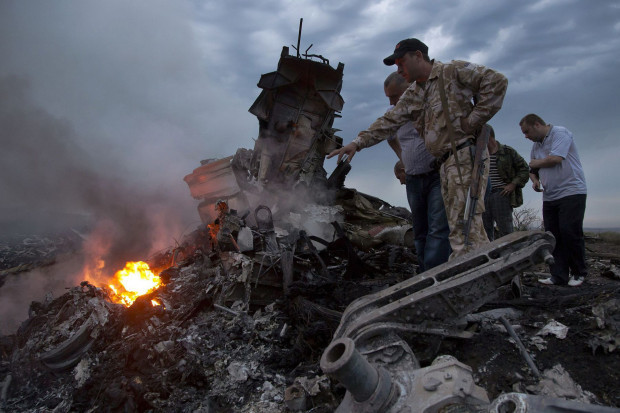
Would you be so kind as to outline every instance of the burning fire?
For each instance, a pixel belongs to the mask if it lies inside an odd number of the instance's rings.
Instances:
[[[119,283],[116,285],[110,284],[109,286],[114,293],[112,301],[129,306],[140,296],[151,292],[157,288],[161,283],[161,279],[151,271],[148,264],[142,261],[136,262],[127,262],[125,268],[115,273],[114,279]]]

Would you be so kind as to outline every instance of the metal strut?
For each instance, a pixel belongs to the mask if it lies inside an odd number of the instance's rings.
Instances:
[[[497,288],[511,281],[514,276],[535,265],[553,260],[551,253],[555,245],[555,239],[551,234],[540,231],[512,233],[474,251],[379,292],[359,298],[351,303],[344,312],[334,338],[349,337],[356,341],[369,332],[375,334],[382,329],[381,323],[390,323],[390,328],[399,323],[407,326],[424,323],[428,325],[434,322],[444,324],[462,317],[476,310],[491,299]]]

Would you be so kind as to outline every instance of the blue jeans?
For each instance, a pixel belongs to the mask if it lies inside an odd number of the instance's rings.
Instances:
[[[451,251],[449,240],[449,228],[441,191],[440,175],[437,171],[426,175],[406,175],[406,187],[407,197],[413,216],[413,227],[415,235],[415,246],[421,272],[425,271],[448,261]]]

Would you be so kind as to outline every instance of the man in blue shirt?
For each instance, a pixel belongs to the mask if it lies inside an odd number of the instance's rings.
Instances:
[[[439,172],[430,166],[435,159],[427,150],[424,141],[413,126],[411,121],[402,126],[388,142],[404,165],[406,192],[413,217],[414,241],[419,263],[419,272],[423,272],[447,261],[451,252],[449,237],[449,228],[441,191],[441,185]],[[389,100],[391,105],[395,105],[401,96],[410,85],[398,72],[394,72],[386,78],[384,85],[384,91]]]
[[[530,177],[533,183],[533,189],[538,192],[543,192],[543,217],[545,229],[553,234],[556,240],[556,244],[553,254],[555,262],[550,268],[551,277],[539,280],[542,284],[578,286],[582,284],[587,272],[585,260],[585,246],[583,232],[583,220],[585,211],[587,191],[584,173],[571,132],[566,128],[545,123],[538,115],[528,114],[519,122],[522,132],[526,138],[534,142],[531,152]]]

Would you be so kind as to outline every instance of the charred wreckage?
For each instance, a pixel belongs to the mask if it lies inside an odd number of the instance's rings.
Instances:
[[[329,177],[322,165],[326,154],[342,143],[332,124],[345,103],[340,95],[344,65],[334,68],[321,56],[298,52],[292,56],[284,46],[276,71],[262,75],[257,86],[263,90],[249,110],[259,119],[259,134],[253,150],[239,149],[234,156],[205,162],[184,178],[193,197],[201,201],[197,210],[204,225],[185,238],[181,245],[148,260],[161,281],[159,287],[140,296],[129,306],[111,302],[109,290],[84,282],[61,297],[31,304],[30,316],[14,335],[1,337],[0,411],[202,411],[425,412],[450,411],[537,412],[547,411],[600,412],[619,411],[591,395],[582,391],[559,365],[542,373],[512,324],[520,311],[513,308],[488,309],[489,303],[523,296],[522,274],[552,259],[553,236],[539,231],[513,233],[469,254],[418,275],[408,211],[343,186],[350,164],[341,162]],[[513,385],[484,390],[484,368],[476,371],[453,356],[437,353],[485,334],[501,324],[501,333],[513,341],[509,348],[521,362],[512,379]],[[618,324],[606,323],[616,337]],[[532,385],[519,387],[515,382],[528,382]]]

